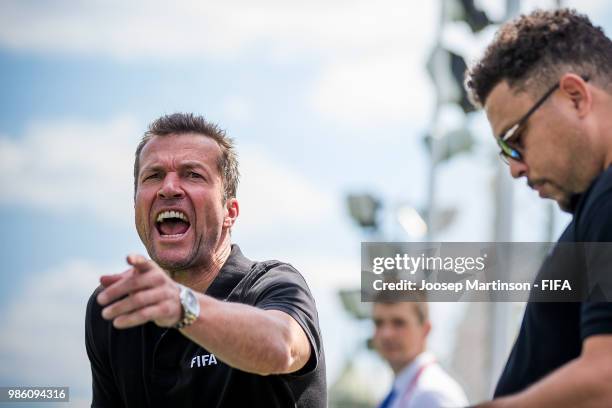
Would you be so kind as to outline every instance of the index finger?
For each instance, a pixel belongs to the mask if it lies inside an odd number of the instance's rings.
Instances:
[[[128,264],[132,265],[139,272],[145,272],[151,269],[153,266],[150,261],[143,256],[138,254],[129,254],[126,259]]]

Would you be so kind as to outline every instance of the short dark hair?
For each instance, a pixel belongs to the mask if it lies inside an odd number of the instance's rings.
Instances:
[[[509,86],[523,92],[528,88],[538,92],[554,84],[562,74],[569,71],[581,76],[588,76],[592,82],[606,89],[612,80],[612,42],[606,36],[601,28],[593,25],[587,16],[579,13],[572,9],[559,9],[552,11],[536,10],[528,15],[524,15],[503,25],[498,31],[493,41],[486,50],[483,58],[467,71],[465,84],[472,102],[476,106],[483,106],[489,94],[496,85],[506,80]]]
[[[163,115],[151,123],[142,138],[135,152],[134,173],[134,191],[136,192],[140,167],[140,156],[141,152],[147,143],[155,136],[165,136],[173,134],[181,135],[191,133],[199,134],[210,138],[216,141],[220,148],[221,152],[217,165],[223,181],[224,195],[224,201],[230,198],[236,197],[236,193],[239,180],[238,160],[234,145],[233,139],[227,136],[225,131],[221,129],[215,124],[207,121],[201,116],[195,115],[192,113],[175,113],[168,115]]]

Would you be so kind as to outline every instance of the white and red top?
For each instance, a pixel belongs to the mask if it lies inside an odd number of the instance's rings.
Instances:
[[[421,408],[464,407],[469,405],[466,397],[460,385],[446,373],[436,361],[435,357],[429,351],[420,354],[396,376],[393,386],[395,397],[388,408]]]

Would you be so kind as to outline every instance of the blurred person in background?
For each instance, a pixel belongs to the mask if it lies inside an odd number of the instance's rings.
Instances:
[[[395,377],[391,390],[379,406],[379,408],[418,408],[463,407],[469,404],[462,389],[441,367],[437,362],[434,355],[426,350],[427,337],[431,329],[428,308],[424,293],[419,292],[418,296],[422,301],[408,302],[386,302],[381,300],[374,303],[372,316],[375,327],[373,342],[375,348],[391,367]]]
[[[91,364],[93,384],[93,407],[305,407],[322,408],[326,406],[325,364],[315,302],[302,275],[290,265],[277,261],[254,262],[246,258],[231,240],[230,231],[240,213],[236,193],[239,175],[237,156],[231,139],[216,126],[193,114],[174,114],[159,118],[151,124],[136,151],[134,168],[136,229],[152,261],[138,255],[128,255],[129,269],[123,273],[101,277],[101,285],[89,299],[86,317],[86,347]]]
[[[503,160],[508,163],[511,177],[526,179],[528,185],[539,193],[540,197],[555,200],[562,209],[573,214],[572,220],[559,239],[559,244],[578,242],[612,242],[612,92],[612,43],[601,28],[594,26],[587,17],[572,10],[561,9],[554,11],[536,11],[503,25],[481,59],[467,72],[466,85],[475,104],[484,107]],[[552,303],[528,301],[519,334],[494,393],[494,401],[481,405],[485,407],[612,407],[612,303],[597,301],[587,297],[578,302]],[[540,275],[554,275],[560,269],[554,267],[558,251],[552,251],[540,269]],[[571,265],[565,266],[586,274],[585,267],[576,259],[570,259]],[[605,273],[609,276],[609,264]]]

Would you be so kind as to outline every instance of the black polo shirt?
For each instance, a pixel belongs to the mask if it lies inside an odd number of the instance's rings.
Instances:
[[[244,372],[229,366],[208,351],[182,335],[178,330],[161,328],[150,322],[132,329],[116,330],[108,320],[101,318],[101,308],[95,299],[101,288],[96,289],[89,299],[86,316],[86,348],[92,366],[93,398],[92,407],[278,407],[309,407],[318,408],[326,406],[326,388],[324,355],[315,302],[303,277],[292,266],[278,261],[254,262],[244,257],[237,245],[232,245],[231,255],[205,294],[220,300],[243,303],[267,310],[272,309],[286,312],[300,324],[310,341],[312,353],[310,359],[302,369],[293,374],[262,376]]]
[[[554,303],[548,302],[531,302],[527,304],[519,334],[495,391],[495,398],[521,391],[563,365],[576,358],[581,354],[582,344],[587,337],[600,334],[612,334],[612,303],[596,301]],[[612,169],[611,167],[594,180],[589,189],[577,199],[572,221],[559,239],[557,248],[567,243],[612,242]],[[584,258],[577,253],[576,256],[566,256],[570,253],[566,250],[562,252],[563,259],[554,259],[560,253],[553,250],[542,266],[538,275],[552,277],[559,274],[560,270],[568,271],[573,270],[579,273],[576,277],[584,280],[586,272]],[[607,273],[608,265],[601,265],[606,268],[605,272],[609,277],[612,272]]]

